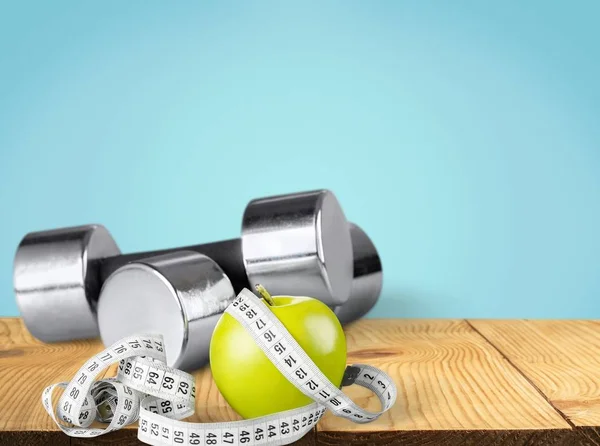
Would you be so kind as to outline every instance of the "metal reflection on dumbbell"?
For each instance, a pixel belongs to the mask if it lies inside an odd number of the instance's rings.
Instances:
[[[359,319],[368,313],[373,307],[377,301],[382,290],[383,280],[382,264],[376,248],[372,241],[364,231],[354,223],[350,223],[350,232],[352,240],[354,263],[353,269],[354,273],[350,298],[345,304],[336,307],[334,311],[343,325]]]
[[[94,260],[120,254],[120,250],[107,230],[99,225],[84,226],[31,233],[25,236],[18,248],[14,262],[14,287],[21,316],[32,335],[41,340],[51,342],[97,337],[99,333],[94,312],[97,298],[102,284],[98,280],[97,269],[93,267]]]
[[[105,282],[102,288],[98,305],[98,323],[103,343],[108,346],[124,337],[135,334],[160,334],[164,337],[168,365],[185,370],[193,370],[207,364],[210,339],[219,317],[235,296],[231,282],[220,267],[212,259],[192,251],[179,251],[132,262],[118,269]]]
[[[264,198],[251,201],[245,210],[242,227],[242,253],[250,286],[260,283],[266,286],[273,295],[289,294],[315,297],[330,306],[342,305],[348,300],[352,284],[353,266],[352,242],[347,221],[340,205],[334,194],[328,191],[317,191]]]

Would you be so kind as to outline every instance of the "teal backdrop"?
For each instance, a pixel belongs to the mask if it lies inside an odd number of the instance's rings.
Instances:
[[[97,222],[108,226],[123,251],[156,249],[238,236],[241,214],[249,198],[326,187],[337,193],[349,219],[362,225],[380,250],[385,273],[383,295],[370,317],[600,318],[600,2],[496,1],[161,2],[136,0],[91,2],[1,2],[0,13],[0,316],[18,316],[12,288],[12,257],[22,236],[29,231]]]

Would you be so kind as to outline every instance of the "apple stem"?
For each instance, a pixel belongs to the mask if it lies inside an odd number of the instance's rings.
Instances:
[[[267,302],[269,306],[274,306],[275,304],[274,300],[273,299],[266,289],[260,284],[256,284],[255,288],[262,298]]]

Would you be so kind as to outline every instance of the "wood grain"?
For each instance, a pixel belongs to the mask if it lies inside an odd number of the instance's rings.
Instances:
[[[319,438],[322,432],[339,432],[463,430],[569,429],[565,421],[522,375],[464,321],[440,320],[431,321],[393,320],[362,320],[347,329],[347,338],[349,355],[348,362],[364,362],[380,367],[395,379],[399,392],[395,406],[378,420],[368,424],[355,424],[327,413],[318,426]],[[344,389],[357,403],[375,410],[379,407],[379,402],[370,391],[354,386]]]
[[[137,423],[116,432],[90,440],[71,438],[62,433],[46,413],[41,402],[41,395],[44,388],[50,384],[62,381],[69,381],[86,360],[104,349],[103,345],[97,340],[80,341],[65,343],[45,344],[38,341],[30,335],[20,319],[16,318],[0,318],[0,444],[13,445],[53,444],[62,445],[144,445],[137,438]],[[193,422],[209,422],[228,421],[240,419],[239,415],[227,404],[214,383],[209,368],[205,367],[195,373],[197,390],[196,413],[185,420]],[[294,444],[301,445],[315,445],[316,430],[314,429],[303,438]],[[117,368],[116,364],[105,372],[105,376],[114,376]],[[58,401],[59,392],[54,399]]]
[[[350,363],[369,363],[387,370],[398,386],[399,395],[396,405],[376,422],[361,426],[327,414],[315,430],[297,443],[305,445],[363,444],[434,445],[600,445],[600,421],[597,417],[600,345],[597,335],[600,323],[556,321],[537,325],[519,321],[401,320],[363,320],[346,327]],[[85,360],[103,349],[99,341],[81,341],[58,344],[43,344],[31,337],[20,319],[0,319],[0,444],[117,445],[140,445],[135,425],[92,441],[70,438],[57,429],[43,409],[40,398],[43,387],[62,380],[68,381]],[[207,367],[195,373],[197,386],[196,414],[188,421],[226,421],[240,419],[220,394]],[[343,388],[359,404],[374,410],[379,406],[377,399],[367,390],[354,386]],[[570,425],[553,404],[574,420]],[[106,375],[114,374],[114,366]]]
[[[404,446],[529,446],[584,446],[597,445],[598,443],[589,442],[578,433],[571,429],[556,429],[552,430],[451,430],[399,431],[395,432],[389,431],[360,432],[356,433],[344,432],[318,432],[316,444],[325,446],[344,445],[356,445],[371,446],[375,445]]]
[[[541,320],[497,321],[474,320],[469,322],[530,380],[574,426],[600,427],[600,321],[547,321]]]
[[[0,418],[0,431],[57,431],[58,429],[44,410],[41,401],[41,395],[44,388],[52,383],[70,380],[79,367],[92,355],[98,351],[98,343],[94,341],[79,341],[66,343],[44,344],[34,339],[24,328],[20,319],[0,319],[0,407],[2,411]]]

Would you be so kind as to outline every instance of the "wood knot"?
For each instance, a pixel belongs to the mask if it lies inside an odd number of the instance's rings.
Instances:
[[[402,352],[398,350],[393,350],[371,349],[365,349],[363,350],[356,350],[348,352],[348,356],[354,358],[384,358],[402,355]]]
[[[0,350],[0,358],[23,356],[24,354],[24,350],[20,349],[12,349],[10,350]]]

